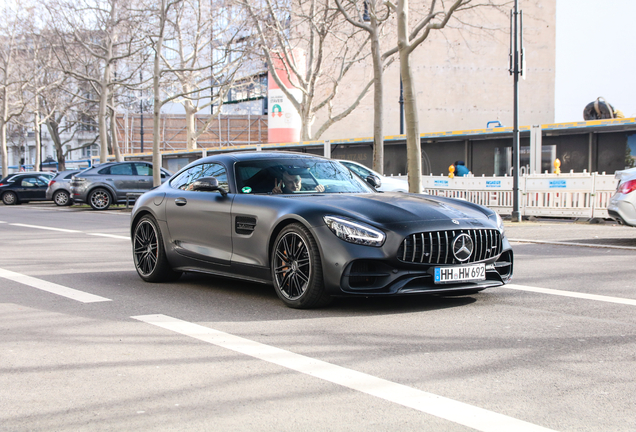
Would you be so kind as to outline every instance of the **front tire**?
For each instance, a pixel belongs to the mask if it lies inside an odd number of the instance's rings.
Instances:
[[[151,215],[146,215],[141,218],[136,225],[133,232],[133,254],[135,267],[140,277],[147,282],[156,282],[173,281],[179,278],[182,273],[173,271],[167,259],[162,236],[160,229],[155,219]]]
[[[301,224],[295,223],[284,228],[277,236],[271,256],[271,264],[272,278],[277,295],[287,307],[302,309],[324,306],[330,303],[332,299],[325,291],[320,254],[315,240],[307,228]]]
[[[53,200],[57,206],[65,206],[72,205],[72,200],[71,202],[69,193],[63,190],[60,190],[55,192],[53,196]]]
[[[17,196],[14,192],[10,191],[8,191],[3,194],[2,199],[3,203],[6,205],[13,205],[18,204],[18,200]]]
[[[105,189],[101,188],[98,188],[90,192],[89,197],[89,202],[92,208],[96,210],[104,210],[108,209],[112,202],[111,194]]]

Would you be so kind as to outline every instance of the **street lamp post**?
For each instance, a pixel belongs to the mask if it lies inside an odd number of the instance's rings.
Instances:
[[[519,11],[518,4],[518,0],[514,1],[514,8],[511,12],[510,47],[510,67],[509,71],[513,78],[514,85],[513,98],[513,209],[511,219],[514,222],[521,222],[521,217],[519,207],[519,182],[520,148],[519,115],[519,75],[523,76],[523,52],[522,35],[523,31],[522,26],[522,11]]]

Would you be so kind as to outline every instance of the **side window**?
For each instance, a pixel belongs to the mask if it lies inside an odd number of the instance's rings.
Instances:
[[[26,177],[21,180],[21,186],[24,187],[35,187],[37,183],[37,179],[32,177]]]
[[[43,176],[39,176],[37,179],[36,184],[39,186],[48,186],[48,183],[50,179],[50,177]]]
[[[226,168],[222,165],[217,163],[204,163],[192,167],[178,175],[178,176],[171,180],[170,184],[174,188],[188,190],[192,183],[198,179],[205,177],[214,177],[218,180],[219,186],[229,192]]]
[[[149,165],[144,163],[134,163],[135,167],[137,174],[137,175],[146,176],[151,176],[153,175],[153,171],[152,166]]]
[[[349,164],[348,167],[357,174],[364,178],[365,178],[370,175],[371,175],[371,172],[357,165],[353,164]]]
[[[111,166],[104,168],[98,171],[98,174],[104,175],[108,175],[112,172],[110,170]]]
[[[133,175],[132,165],[128,163],[125,164],[117,165],[110,166],[110,174],[113,175]]]

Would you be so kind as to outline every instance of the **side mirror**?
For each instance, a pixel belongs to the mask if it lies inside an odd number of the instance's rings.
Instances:
[[[368,184],[377,189],[377,188],[381,187],[381,180],[378,176],[372,175],[368,175],[365,180]]]
[[[225,197],[229,193],[225,189],[219,186],[218,181],[215,177],[205,177],[199,179],[192,183],[192,190],[197,191],[218,192]]]

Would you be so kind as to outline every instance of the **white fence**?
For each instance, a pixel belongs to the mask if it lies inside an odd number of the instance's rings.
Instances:
[[[585,173],[549,174],[536,174],[520,176],[519,181],[520,198],[519,203],[521,216],[548,216],[594,218],[608,218],[607,205],[616,188],[617,182],[613,175],[583,172]],[[501,214],[511,214],[513,207],[513,177],[506,176],[502,177],[473,177],[422,176],[422,189],[429,194],[463,199],[489,207]]]

